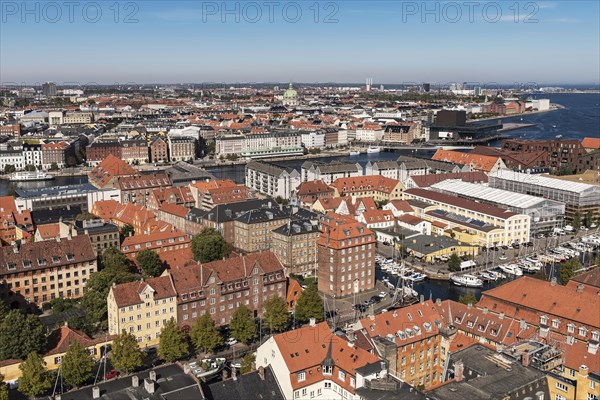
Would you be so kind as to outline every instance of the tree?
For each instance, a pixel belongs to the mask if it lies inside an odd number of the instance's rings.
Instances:
[[[30,314],[26,316],[18,310],[11,310],[0,323],[0,343],[3,343],[0,347],[0,360],[8,359],[12,358],[17,359],[24,359],[30,352],[44,353],[47,342],[45,331],[37,316]]]
[[[4,171],[5,174],[10,174],[16,172],[16,169],[14,165],[10,165],[10,164],[5,166]]]
[[[123,332],[116,337],[113,341],[111,353],[111,360],[114,367],[127,373],[131,373],[143,365],[143,355],[140,349],[135,336],[131,333]]]
[[[231,247],[224,239],[220,233],[213,228],[205,228],[197,235],[192,238],[191,245],[195,260],[204,263],[222,259],[231,253]]]
[[[49,374],[45,368],[45,364],[42,357],[35,352],[31,352],[23,362],[19,365],[22,375],[19,379],[19,385],[18,390],[27,396],[34,397],[38,396],[44,393],[52,387],[52,380]]]
[[[103,252],[101,258],[104,269],[118,269],[126,271],[130,271],[130,261],[118,248],[112,247]]]
[[[163,326],[161,330],[158,350],[158,354],[164,361],[173,362],[181,358],[188,353],[188,345],[184,334],[178,326],[173,317]]]
[[[248,373],[252,371],[253,363],[255,362],[256,358],[254,354],[255,353],[249,352],[243,357],[241,365],[240,372],[242,374],[244,374]]]
[[[118,284],[129,282],[136,280],[136,276],[128,271],[123,267],[118,267],[114,266],[91,274],[86,284],[86,288],[82,299],[81,304],[86,313],[86,319],[92,324],[103,323],[105,326],[107,322],[107,308],[106,299],[113,283]],[[112,250],[110,249],[103,253],[105,254]]]
[[[209,314],[205,313],[192,325],[190,332],[190,337],[196,349],[202,349],[207,352],[212,352],[214,349],[223,344],[223,339],[216,327],[214,321]]]
[[[51,300],[50,305],[52,309],[52,313],[55,314],[73,309],[77,307],[77,302],[75,299],[63,298],[58,297]]]
[[[312,318],[319,322],[323,321],[324,317],[323,312],[324,314],[323,300],[319,295],[316,283],[312,283],[301,293],[296,306],[295,315],[296,319],[301,322],[306,323]]]
[[[0,400],[8,400],[8,396],[9,390],[8,392],[8,387],[4,382],[4,377],[1,373],[0,375]]]
[[[75,340],[70,346],[61,363],[61,374],[66,383],[72,386],[78,386],[90,379],[93,375],[94,361],[86,348]]]
[[[590,209],[589,212],[588,210],[585,216],[584,223],[584,225],[588,228],[590,228],[593,223],[593,213]]]
[[[577,231],[581,228],[581,215],[579,211],[576,211],[576,212],[573,219],[572,226],[576,232]]]
[[[459,256],[455,253],[453,253],[450,257],[448,262],[449,270],[452,271],[460,271],[461,260]]]
[[[233,313],[229,326],[232,337],[233,337],[242,342],[246,343],[250,343],[252,339],[256,336],[256,324],[249,309],[243,304]]]
[[[135,231],[132,225],[126,224],[121,229],[121,233],[123,237],[133,236],[135,232]]]
[[[148,275],[154,277],[161,275],[164,270],[164,267],[162,261],[156,252],[148,249],[144,249],[139,252],[136,257],[137,263],[144,272]]]
[[[477,303],[477,301],[476,297],[470,294],[465,294],[467,295],[464,295],[459,298],[459,302],[463,304],[473,304]]]
[[[560,269],[559,274],[562,285],[566,285],[575,273],[577,271],[581,269],[581,261],[577,258],[573,258],[564,262],[560,265]]]
[[[27,171],[34,172],[37,170],[35,166],[31,164],[27,164],[25,167],[26,172]]]
[[[50,171],[58,171],[59,168],[58,167],[57,163],[53,162],[50,167]]]
[[[75,217],[76,221],[83,221],[92,220],[98,218],[93,214],[89,212],[85,211],[79,214]]]
[[[270,327],[273,331],[280,332],[285,330],[288,326],[290,317],[286,301],[280,297],[273,297],[264,302],[263,325]]]

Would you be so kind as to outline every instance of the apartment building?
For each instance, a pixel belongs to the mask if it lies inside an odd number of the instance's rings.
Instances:
[[[320,232],[318,224],[314,221],[303,219],[293,220],[271,231],[271,236],[270,249],[278,258],[284,267],[287,275],[292,274],[306,276],[317,276],[317,243],[320,237]]]
[[[234,247],[244,252],[249,253],[261,251],[268,251],[271,247],[271,231],[288,223],[290,215],[278,207],[269,207],[251,210],[235,218],[234,227]]]
[[[289,168],[283,168],[271,163],[260,161],[250,161],[245,168],[245,186],[260,193],[265,194],[271,197],[275,198],[279,197],[283,199],[287,199],[291,198],[293,192],[301,182],[300,175],[295,169]]]
[[[168,143],[169,155],[171,162],[184,161],[194,160],[196,157],[196,139],[191,138],[187,137],[178,137],[168,136]]]
[[[343,163],[336,161],[332,161],[330,164],[311,161],[305,161],[301,167],[301,181],[306,182],[318,180],[321,180],[330,186],[334,180],[341,178],[358,177],[363,175],[363,167],[358,163]]]
[[[219,204],[225,204],[245,201],[252,197],[247,187],[243,185],[239,185],[228,179],[222,180],[213,180],[206,182],[193,183],[189,185],[192,195],[195,200],[197,208],[208,210]]]
[[[166,257],[165,253],[180,252],[189,251],[190,247],[190,238],[182,232],[174,228],[164,231],[160,231],[148,234],[138,234],[126,237],[121,245],[121,250],[130,260],[135,260],[137,253],[142,250],[151,250],[156,252],[161,258]]]
[[[125,204],[128,203],[134,203],[144,207],[147,205],[152,190],[171,187],[172,183],[166,173],[158,173],[156,174],[145,175],[127,176],[117,177],[115,185],[119,190],[121,194],[121,202]]]
[[[208,313],[218,326],[228,325],[236,309],[242,304],[252,311],[254,318],[261,318],[263,311],[263,304],[271,297],[286,298],[286,280],[284,268],[274,254],[270,252],[263,252],[211,262],[205,264],[193,262],[182,268],[175,268],[164,272],[163,277],[167,276],[172,280],[177,296],[177,321],[182,328],[191,327],[203,314]]]
[[[147,208],[151,210],[158,210],[164,203],[180,205],[188,208],[195,207],[195,201],[189,186],[177,186],[173,187],[164,187],[151,190],[146,205]]]
[[[99,189],[87,183],[83,184],[63,186],[54,186],[35,189],[17,189],[16,194],[15,202],[17,209],[21,211],[28,210],[32,211],[43,210],[54,210],[62,208],[70,208],[81,207],[82,210],[86,211],[90,210],[96,201],[111,200],[120,201],[121,199],[119,190],[113,189]]]
[[[41,168],[42,166],[42,144],[34,144],[24,143],[22,146],[23,157],[25,166],[30,165]]]
[[[374,176],[365,176],[350,178],[339,178],[334,181],[332,185],[336,191],[336,196],[350,196],[371,197],[376,201],[388,201],[395,199],[402,198],[402,192],[405,186],[398,180],[379,175]]]
[[[117,335],[123,332],[127,332],[135,335],[140,348],[159,344],[161,328],[173,317],[177,322],[177,294],[170,276],[162,276],[143,280],[111,286],[107,299],[108,321],[108,330],[110,335]]]
[[[424,204],[422,208],[416,207],[416,216],[432,222],[436,221],[445,223],[450,228],[461,227],[473,236],[474,244],[481,246],[509,245],[515,242],[523,243],[530,241],[530,234],[531,216],[520,214],[497,207],[424,189],[409,189],[404,192],[404,199],[408,199],[410,204],[412,200]]]
[[[30,236],[34,234],[34,228],[31,211],[26,209],[22,210],[18,210],[13,196],[2,196],[0,199],[0,244],[7,245],[17,240],[17,229],[27,233],[26,237],[23,239],[29,239]]]
[[[91,273],[97,271],[97,263],[96,254],[89,237],[84,235],[62,239],[20,244],[16,243],[11,246],[0,247],[0,296],[10,307],[31,310],[39,307],[55,298],[78,298],[82,296],[85,284]]]
[[[94,220],[75,221],[72,223],[68,223],[60,221],[58,225],[58,236],[61,238],[66,238],[70,235],[73,237],[83,235],[88,235],[97,255],[100,256],[106,249],[113,248],[119,248],[120,242],[119,228],[115,225],[98,219]]]
[[[120,143],[116,140],[112,141],[96,140],[86,147],[86,161],[89,166],[96,166],[105,159],[109,156],[117,157],[118,158],[122,158],[122,148]]]
[[[438,149],[432,158],[432,160],[438,161],[442,161],[456,164],[469,166],[472,170],[481,171],[488,173],[496,172],[502,169],[506,169],[507,167],[501,157],[484,155],[473,153],[469,153],[450,150]]]
[[[215,153],[219,156],[225,156],[235,154],[249,159],[266,158],[280,156],[299,156],[303,155],[303,150],[300,132],[288,131],[284,132],[280,132],[237,134],[223,134],[215,136]]]
[[[321,235],[318,242],[318,254],[319,276],[318,283],[319,291],[331,296],[342,297],[358,292],[373,289],[375,285],[375,236],[373,232],[351,217],[330,213],[321,224]]]
[[[66,167],[67,163],[67,156],[69,151],[71,147],[68,142],[63,141],[56,143],[46,143],[41,145],[42,157],[42,169],[49,170],[52,166],[52,164],[56,164],[57,168],[61,169]]]
[[[97,162],[99,163],[88,173],[88,179],[91,184],[99,188],[103,188],[116,187],[117,178],[122,177],[134,176],[138,174],[138,172],[124,161],[117,156],[109,154]]]
[[[120,142],[121,150],[121,157],[125,162],[130,163],[145,163],[149,161],[149,151],[147,143],[144,139],[132,139],[128,140],[124,140]]]
[[[271,367],[280,388],[285,399],[306,399],[329,400],[359,399],[363,397],[356,394],[357,390],[366,386],[370,381],[385,378],[387,374],[387,367],[377,356],[359,347],[355,343],[333,333],[325,321],[318,324],[312,323],[308,326],[289,332],[277,335],[266,341],[257,349],[256,362],[257,367]]]
[[[455,329],[450,329],[442,323],[439,314],[439,307],[431,301],[422,301],[410,306],[361,319],[357,328],[369,341],[379,354],[384,354],[390,374],[414,387],[423,387],[427,389],[445,381],[444,373],[450,340],[455,333]]]
[[[328,197],[333,197],[336,191],[321,180],[316,180],[312,181],[303,182],[298,185],[295,190],[295,194],[299,201],[302,206],[311,207],[318,199]]]

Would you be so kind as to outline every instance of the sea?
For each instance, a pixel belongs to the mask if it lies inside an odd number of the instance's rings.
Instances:
[[[551,139],[559,137],[566,139],[582,139],[586,137],[600,137],[600,93],[562,93],[558,94],[544,94],[531,96],[535,98],[549,98],[551,102],[562,106],[563,108],[542,113],[498,119],[504,123],[512,122],[517,123],[531,123],[536,125],[532,127],[506,132],[506,136],[525,139]],[[478,299],[483,289],[462,288],[456,287],[445,281],[431,281],[427,280],[415,285],[415,289],[427,298],[448,298],[456,300],[464,294],[474,294]],[[407,149],[373,154],[361,154],[357,156],[325,157],[312,159],[313,161],[328,162],[334,160],[360,163],[363,167],[370,161],[396,160],[400,155],[412,155],[422,157],[431,157],[436,149]],[[88,178],[79,176],[58,177],[53,181],[11,183],[5,180],[0,180],[0,196],[12,194],[16,188],[31,189],[52,186],[59,186],[86,183]],[[240,183],[244,183],[244,165],[209,168],[209,172],[219,179],[228,178]],[[294,168],[299,170],[304,159],[276,162],[280,165]],[[483,290],[493,287],[492,283],[484,286]],[[498,142],[490,145],[499,145]]]

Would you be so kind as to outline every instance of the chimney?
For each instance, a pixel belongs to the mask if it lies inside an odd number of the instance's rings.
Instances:
[[[537,393],[536,391],[535,398],[537,400],[544,400],[544,396],[545,396],[543,391],[538,391]]]
[[[17,254],[19,253],[19,244],[15,241],[14,241],[10,244],[12,244],[13,250],[14,253]]]
[[[442,304],[442,302],[440,298],[436,298],[436,304],[437,306],[441,306]]]
[[[486,307],[484,307],[482,311],[482,312],[484,315],[488,313],[488,308]]]
[[[310,326],[313,327],[316,325],[316,319],[314,318],[310,318],[309,323]]]
[[[461,360],[454,362],[454,368],[455,372],[454,373],[455,381],[457,382],[461,382],[464,378],[464,366],[463,362]]]
[[[132,377],[132,387],[136,388],[139,387],[139,376],[135,375],[133,376]]]
[[[259,377],[263,382],[265,379],[265,370],[262,366],[258,368],[258,373]]]
[[[149,373],[149,377],[152,381],[156,381],[156,372],[155,370],[151,370]]]
[[[424,296],[422,293],[420,296],[420,304],[424,304]]]
[[[504,312],[500,312],[498,316],[500,320],[503,320],[505,315],[505,314]]]
[[[234,367],[231,369],[232,379],[235,381],[237,381],[237,368]]]
[[[145,390],[150,394],[153,394],[155,391],[155,383],[152,379],[148,378],[144,379],[144,386]]]
[[[588,376],[589,368],[585,365],[581,365],[579,369],[579,374],[583,376],[583,377],[587,377]]]
[[[92,396],[94,400],[100,398],[100,388],[97,386],[93,386],[92,390],[93,390]]]
[[[228,379],[228,374],[227,370],[223,369],[222,374],[222,380],[225,381]]]
[[[551,286],[555,286],[557,285],[557,281],[556,277],[552,277],[551,280],[550,284]]]
[[[585,286],[581,283],[580,282],[577,286],[576,291],[577,289],[577,293],[583,293],[584,289]]]
[[[521,360],[522,361],[522,365],[525,367],[529,366],[530,360],[530,356],[528,352],[524,352],[526,353],[523,353]]]

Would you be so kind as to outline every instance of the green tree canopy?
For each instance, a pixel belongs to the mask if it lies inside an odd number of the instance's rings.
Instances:
[[[590,228],[593,223],[593,212],[590,210],[586,212],[584,223],[587,228]]]
[[[101,259],[104,269],[116,269],[126,271],[131,271],[131,264],[128,258],[117,248],[113,247],[105,250],[102,254]]]
[[[229,326],[232,337],[244,343],[250,343],[252,339],[256,336],[256,324],[249,309],[243,304],[233,313]]]
[[[448,264],[450,271],[460,271],[461,260],[459,256],[455,253],[453,253],[450,257],[448,263]]]
[[[84,383],[93,376],[94,361],[86,348],[82,346],[79,342],[75,341],[70,346],[61,363],[61,374],[66,383],[72,386],[78,386]]]
[[[581,219],[581,215],[579,211],[576,211],[572,224],[573,227],[575,231],[579,230],[581,227],[581,223],[582,223]]]
[[[136,260],[141,269],[148,275],[154,277],[161,275],[164,270],[164,266],[160,258],[157,253],[152,250],[144,249],[139,252],[136,257]]]
[[[8,400],[8,396],[9,392],[8,386],[7,386],[4,381],[4,377],[1,373],[0,375],[0,400]]]
[[[19,365],[22,375],[19,379],[19,385],[18,390],[22,393],[30,397],[35,397],[43,394],[52,387],[52,380],[49,374],[45,368],[45,364],[42,357],[35,352],[31,352],[24,361]]]
[[[76,308],[77,306],[77,301],[74,299],[57,297],[50,301],[50,305],[52,309],[52,313],[55,314]]]
[[[132,225],[126,224],[121,229],[121,233],[123,237],[126,237],[131,236],[135,234],[135,231]]]
[[[111,355],[111,360],[114,367],[127,373],[131,373],[143,365],[143,355],[140,349],[135,336],[131,333],[123,332],[116,337],[113,341]]]
[[[223,344],[223,339],[216,327],[214,321],[208,313],[204,313],[192,326],[190,332],[190,337],[192,342],[196,349],[202,349],[208,352],[212,352],[214,349]]]
[[[30,352],[44,353],[46,348],[47,338],[43,327],[36,316],[31,314],[25,315],[18,310],[11,310],[0,323],[0,359],[24,359]]]
[[[459,298],[459,302],[463,304],[476,304],[477,302],[477,301],[476,297],[470,294],[465,294]]]
[[[85,211],[79,214],[75,217],[76,221],[85,221],[94,219],[98,218],[93,214],[89,212]]]
[[[566,285],[573,276],[575,272],[581,269],[581,261],[576,257],[562,263],[561,263],[559,272],[560,280],[562,285]]]
[[[263,325],[266,326],[276,332],[281,332],[287,329],[288,327],[290,315],[288,309],[286,301],[280,297],[273,297],[264,302]]]
[[[113,283],[119,284],[129,282],[136,280],[136,276],[123,267],[110,267],[91,274],[86,284],[86,288],[81,303],[86,312],[86,318],[90,323],[95,324],[102,322],[106,322],[107,318],[107,310],[106,299]],[[105,255],[110,249],[104,252]]]
[[[195,260],[204,263],[222,259],[228,256],[231,252],[231,246],[224,239],[220,233],[213,228],[205,228],[197,235],[192,238],[191,245]]]
[[[4,173],[6,174],[10,174],[16,172],[16,169],[14,165],[6,165],[4,169]]]
[[[178,326],[174,318],[170,318],[161,330],[159,345],[158,350],[158,354],[164,361],[173,362],[181,358],[188,353],[189,348],[184,334]]]
[[[311,283],[301,294],[296,305],[295,315],[295,319],[303,323],[308,322],[313,317],[318,323],[324,320],[324,309],[323,300],[318,292],[317,286],[315,283]]]
[[[58,167],[57,163],[53,162],[50,167],[50,171],[58,171],[59,168]]]
[[[246,374],[251,372],[252,370],[253,363],[255,362],[256,358],[254,354],[255,353],[249,352],[243,357],[241,365],[240,372],[242,374]]]

